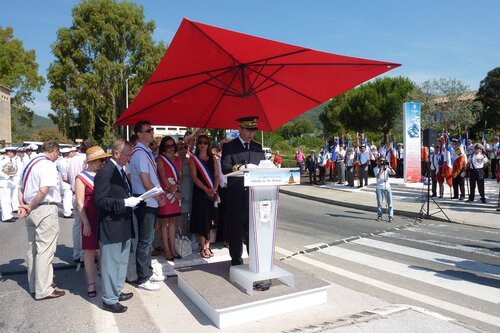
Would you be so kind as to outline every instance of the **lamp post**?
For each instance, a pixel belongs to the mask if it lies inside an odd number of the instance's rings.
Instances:
[[[129,103],[128,90],[128,80],[134,76],[132,75],[128,77],[127,77],[125,81],[125,85],[126,103],[126,109],[128,109]],[[126,139],[128,142],[129,138],[129,127],[130,126],[126,125]]]

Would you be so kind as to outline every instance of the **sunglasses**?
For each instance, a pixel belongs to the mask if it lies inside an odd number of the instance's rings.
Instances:
[[[144,133],[150,133],[154,132],[154,129],[150,128],[152,129],[148,129],[141,131]]]
[[[207,145],[210,143],[207,141],[198,141],[198,145]]]
[[[165,147],[168,148],[174,148],[175,146],[175,144],[165,144]]]
[[[187,150],[188,148],[188,146],[181,146],[177,149],[182,149]]]

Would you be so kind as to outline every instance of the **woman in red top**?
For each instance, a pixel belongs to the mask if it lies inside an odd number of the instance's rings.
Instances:
[[[180,187],[183,177],[181,163],[181,159],[177,153],[177,146],[173,138],[165,135],[162,139],[158,150],[159,154],[157,158],[157,169],[161,185],[167,197],[167,201],[165,205],[159,208],[158,215],[158,221],[160,226],[163,245],[165,250],[164,254],[167,260],[172,261],[181,258],[175,249],[175,244],[176,222],[177,218],[181,213],[181,198]]]
[[[278,168],[281,168],[282,158],[279,151],[277,151],[273,161],[274,165]]]
[[[76,176],[75,183],[75,191],[76,205],[80,216],[82,227],[82,247],[84,254],[84,264],[87,277],[88,286],[87,291],[89,297],[96,297],[95,280],[95,263],[96,253],[99,248],[97,236],[97,220],[98,210],[94,201],[94,178],[97,172],[102,166],[106,160],[110,155],[104,152],[102,148],[98,146],[90,147],[86,152],[86,168],[83,172]]]

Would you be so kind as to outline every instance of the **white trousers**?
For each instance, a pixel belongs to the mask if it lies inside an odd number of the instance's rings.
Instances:
[[[11,219],[13,217],[12,212],[13,212],[12,207],[12,188],[11,188],[7,186],[3,186],[5,187],[0,187],[0,202],[1,216],[1,220],[4,221]],[[16,196],[16,201],[18,201],[17,198]]]

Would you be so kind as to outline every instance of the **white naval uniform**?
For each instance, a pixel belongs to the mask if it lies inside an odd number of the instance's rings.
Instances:
[[[65,179],[68,180],[67,173],[69,162],[69,158],[60,157],[56,162],[57,169],[59,173],[60,177],[60,190],[62,198],[63,209],[63,213],[64,217],[69,217],[72,215],[73,203],[73,194],[70,183],[63,180]]]

